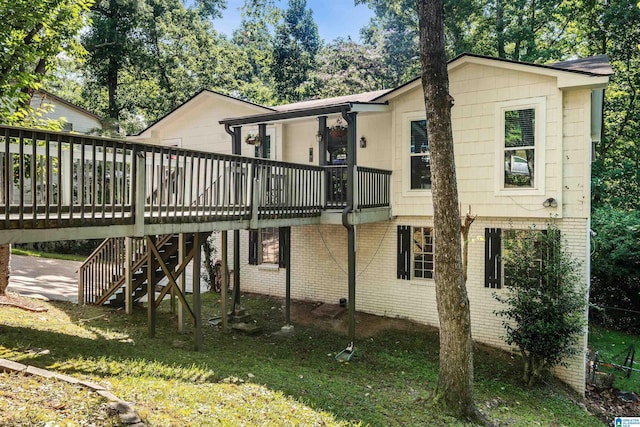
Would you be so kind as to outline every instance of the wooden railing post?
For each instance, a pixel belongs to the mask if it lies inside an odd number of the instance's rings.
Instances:
[[[258,229],[258,222],[260,194],[263,190],[263,186],[259,185],[261,184],[260,180],[255,176],[252,183],[253,187],[252,194],[252,200],[250,224],[250,229]]]
[[[78,271],[78,304],[81,305],[85,305],[86,301],[85,300],[85,288],[84,275],[84,271],[81,267]]]
[[[146,196],[145,192],[146,188],[146,164],[145,153],[138,151],[134,161],[136,162],[135,181],[135,197],[133,211],[134,209],[134,235],[138,237],[143,237],[145,234],[144,230],[145,220],[145,204]]]

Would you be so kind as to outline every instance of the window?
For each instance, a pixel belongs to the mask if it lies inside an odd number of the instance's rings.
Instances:
[[[522,252],[523,245],[532,243],[536,254],[535,259],[530,261],[529,267],[532,272],[530,277],[534,277],[536,271],[541,271],[541,267],[552,259],[552,255],[560,243],[559,234],[544,238],[539,235],[547,236],[547,230],[503,230],[496,228],[486,228],[485,233],[485,287],[499,289],[514,278],[511,273],[514,269],[514,264],[509,264],[512,257],[503,258],[512,251]]]
[[[546,119],[545,98],[538,98],[513,101],[499,104],[498,113],[499,122],[496,124],[499,131],[497,153],[497,164],[496,173],[497,191],[511,193],[523,191],[530,195],[533,190],[541,194],[544,190],[544,163],[545,123]]]
[[[410,123],[410,189],[430,189],[431,185],[430,154],[426,128],[426,120],[412,120]]]
[[[259,230],[260,232],[260,258],[261,263],[275,264],[279,264],[279,235],[278,228],[264,228]]]
[[[534,188],[535,182],[535,109],[529,108],[520,110],[508,110],[504,112],[504,188],[514,188],[523,187]]]
[[[398,226],[398,254],[397,277],[400,279],[410,280],[411,278],[428,279],[432,279],[434,266],[433,259],[434,252],[433,241],[433,230],[429,227],[420,227]]]
[[[255,265],[262,264],[275,264],[282,267],[283,256],[282,251],[282,245],[280,245],[282,230],[278,228],[264,228],[257,230],[251,230],[249,234],[249,264]]]

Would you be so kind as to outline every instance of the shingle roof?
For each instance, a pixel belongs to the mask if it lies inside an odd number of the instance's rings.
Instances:
[[[609,75],[613,74],[613,70],[609,62],[608,56],[603,54],[604,55],[599,55],[585,58],[569,60],[550,64],[551,67],[570,71],[578,71],[601,75]]]
[[[371,102],[375,99],[391,91],[393,89],[383,89],[385,90],[380,90],[361,93],[342,96],[329,98],[308,100],[299,102],[271,107],[274,109],[282,112],[296,110],[300,110],[319,107],[350,103],[358,103]]]

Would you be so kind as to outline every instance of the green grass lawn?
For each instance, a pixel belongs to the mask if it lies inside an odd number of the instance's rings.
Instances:
[[[158,314],[156,338],[148,338],[146,326],[146,312],[139,308],[131,317],[118,310],[64,303],[48,303],[49,312],[33,313],[5,307],[0,308],[0,357],[89,379],[105,386],[122,399],[130,402],[148,426],[325,425],[419,426],[466,425],[449,417],[430,403],[437,379],[438,339],[436,332],[389,331],[357,342],[357,357],[346,363],[337,363],[333,356],[346,346],[346,337],[320,328],[296,325],[293,337],[277,337],[268,333],[278,330],[284,321],[281,306],[277,300],[253,296],[242,301],[266,332],[255,337],[235,333],[224,334],[217,328],[205,326],[203,352],[192,351],[191,325],[180,333],[166,303]],[[601,422],[586,412],[564,388],[554,383],[528,389],[520,385],[521,367],[516,358],[500,351],[478,347],[475,354],[476,374],[475,392],[478,407],[498,425],[521,426],[603,426]],[[204,294],[204,319],[219,314],[219,295]],[[33,352],[33,348],[49,350]]]
[[[598,351],[600,363],[598,368],[604,372],[614,373],[615,376],[614,387],[626,391],[632,391],[640,394],[640,372],[632,372],[629,378],[626,378],[625,372],[621,370],[607,365],[615,364],[622,365],[628,353],[628,350],[631,345],[635,346],[636,352],[633,367],[640,370],[640,337],[622,332],[612,331],[597,327],[591,326],[589,336],[589,344],[592,352]]]
[[[36,257],[45,258],[67,260],[84,262],[88,257],[83,255],[67,254],[63,254],[44,252],[31,250],[12,247],[10,252],[14,255],[19,255]]]

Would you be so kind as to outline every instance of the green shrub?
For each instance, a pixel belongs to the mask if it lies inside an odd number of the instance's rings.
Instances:
[[[593,321],[606,327],[636,333],[640,332],[640,317],[637,313],[640,309],[640,212],[606,208],[599,208],[594,211],[591,226],[595,233],[592,239],[592,255],[590,301],[592,305],[590,316]]]
[[[47,242],[37,242],[20,244],[16,244],[14,247],[29,250],[61,254],[70,254],[88,256],[99,246],[103,239],[83,239],[81,240],[55,241]]]
[[[582,284],[577,262],[562,247],[560,240],[560,232],[554,224],[550,224],[546,232],[531,228],[527,230],[509,230],[504,233],[503,243],[504,286],[507,291],[505,295],[494,295],[496,299],[506,305],[505,309],[495,312],[504,319],[502,323],[506,330],[505,342],[518,347],[524,360],[524,383],[531,385],[537,382],[549,368],[559,364],[563,365],[566,358],[575,354],[577,350],[575,344],[585,325],[583,316],[586,308],[585,288]]]

